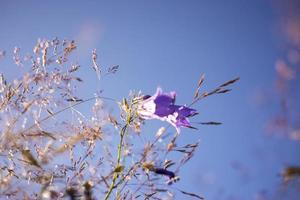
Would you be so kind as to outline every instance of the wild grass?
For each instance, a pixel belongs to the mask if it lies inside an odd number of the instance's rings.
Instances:
[[[191,160],[199,146],[199,142],[178,146],[176,141],[185,136],[173,133],[170,126],[162,127],[147,141],[141,141],[141,127],[147,122],[138,115],[137,109],[139,101],[144,97],[142,93],[132,93],[120,101],[97,95],[86,98],[81,98],[76,90],[78,84],[83,84],[83,80],[76,74],[81,66],[70,61],[70,56],[77,47],[75,41],[55,39],[51,40],[39,40],[33,49],[33,55],[22,56],[20,48],[16,47],[13,52],[13,59],[17,67],[29,68],[22,76],[11,81],[7,80],[3,72],[0,77],[0,198],[17,199],[100,199],[175,199],[178,192],[191,198],[204,199],[202,196],[177,188],[175,182],[179,181],[180,169]],[[191,106],[206,97],[216,94],[226,93],[230,91],[227,87],[236,82],[239,78],[228,81],[210,92],[199,92],[204,80],[204,75],[199,80]],[[117,65],[105,69],[98,63],[96,49],[91,54],[92,68],[99,79],[103,76],[116,73],[120,67]],[[90,108],[92,112],[91,117],[77,109],[79,105],[89,102],[93,103]],[[115,106],[120,108],[120,116],[114,116],[107,107],[106,101],[114,102]],[[220,125],[220,122],[198,122],[205,125]],[[6,51],[0,51],[0,59],[6,59]],[[175,154],[180,159],[174,160],[168,158]]]

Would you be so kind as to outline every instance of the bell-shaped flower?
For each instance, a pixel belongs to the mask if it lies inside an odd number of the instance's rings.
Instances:
[[[163,93],[161,88],[157,88],[156,93],[152,96],[147,95],[143,97],[143,99],[139,105],[138,112],[141,118],[146,119],[157,119],[168,122],[176,128],[177,132],[179,132],[181,127],[187,127],[192,128],[188,119],[188,118],[198,114],[196,110],[182,105],[175,105],[176,93],[174,92],[167,93]]]

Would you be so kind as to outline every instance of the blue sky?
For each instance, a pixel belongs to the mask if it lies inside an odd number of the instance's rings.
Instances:
[[[199,131],[182,130],[182,141],[190,142],[201,139],[201,145],[194,159],[184,167],[180,175],[182,178],[178,186],[200,194],[209,199],[258,199],[259,193],[263,193],[272,198],[280,184],[279,172],[287,165],[300,163],[295,154],[300,148],[299,142],[291,141],[281,137],[266,136],[266,125],[272,116],[278,112],[278,104],[274,90],[274,83],[276,79],[275,63],[278,57],[284,56],[286,45],[278,27],[279,14],[274,7],[273,1],[261,0],[241,0],[219,1],[202,0],[184,1],[144,1],[89,1],[0,1],[0,49],[6,49],[9,58],[15,45],[20,46],[23,52],[31,51],[38,38],[62,38],[75,39],[79,46],[75,57],[81,65],[83,79],[88,80],[82,96],[90,96],[95,90],[104,89],[105,95],[119,100],[131,90],[140,90],[148,94],[153,94],[157,86],[161,86],[165,91],[175,90],[177,94],[177,101],[181,104],[190,102],[197,82],[201,74],[206,74],[205,89],[211,89],[228,80],[238,76],[242,79],[232,87],[233,91],[229,94],[211,97],[200,102],[195,107],[201,113],[194,121],[222,121],[224,125],[216,127],[199,127]],[[120,65],[120,70],[115,76],[98,81],[90,68],[91,64],[90,54],[95,47],[98,51],[100,63],[104,66],[116,64]],[[10,65],[0,66],[0,71],[11,77],[16,76],[16,71]]]

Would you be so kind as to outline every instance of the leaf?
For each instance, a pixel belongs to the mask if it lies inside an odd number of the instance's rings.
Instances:
[[[91,182],[89,181],[88,181],[83,184],[84,190],[84,196],[86,200],[91,200],[93,199],[92,194],[92,188],[93,186]]]
[[[231,89],[223,89],[225,90],[221,90],[216,93],[220,93],[218,94],[222,93],[226,93],[231,91]]]
[[[154,167],[153,163],[149,162],[144,162],[143,164],[142,162],[142,167],[145,169],[152,171],[154,168]]]
[[[204,200],[204,198],[198,195],[193,193],[187,192],[180,190],[179,189],[180,192],[186,195],[194,197],[198,199]]]
[[[125,167],[122,165],[118,165],[120,166],[117,166],[114,170],[115,173],[119,173],[123,171]]]
[[[197,143],[188,144],[182,147],[185,148],[194,148],[198,147],[199,143],[200,142],[195,142]]]
[[[299,177],[300,177],[300,167],[294,166],[290,166],[286,168],[285,168],[282,174],[283,177],[285,182],[287,182],[294,178]]]
[[[236,82],[241,78],[238,77],[236,78],[226,82],[219,87],[224,87],[232,84]]]
[[[184,126],[191,129],[198,130],[196,127],[191,126],[187,125],[188,126]]]
[[[204,81],[205,77],[204,73],[200,78],[198,82],[197,88],[194,94],[194,98],[193,96],[194,100],[198,98],[199,96],[199,90]]]
[[[166,160],[164,163],[164,167],[165,169],[169,168],[169,167],[174,165],[176,163],[170,160]]]
[[[82,79],[78,77],[75,77],[73,78],[79,82],[83,82],[83,80]]]
[[[80,99],[76,97],[72,98],[65,99],[67,100],[65,101],[72,102],[83,102],[83,99]]]
[[[206,125],[220,125],[223,123],[219,122],[209,121],[211,122],[199,122],[199,124]]]
[[[108,121],[112,124],[117,128],[119,125],[118,120],[117,122],[116,118],[111,115],[108,116]]]
[[[169,192],[167,191],[169,190],[165,189],[156,188],[155,191],[158,192]]]
[[[46,110],[52,117],[54,114],[50,109],[46,109]]]
[[[205,78],[205,74],[202,74],[198,82],[197,88],[199,89],[199,88],[203,83]]]
[[[113,66],[108,68],[108,73],[112,73],[113,74],[117,72],[119,68],[119,65],[115,65]]]
[[[35,166],[39,168],[41,168],[40,164],[38,162],[31,153],[30,150],[22,150],[21,152],[23,157],[25,161],[29,163],[31,165]]]
[[[129,110],[129,105],[126,99],[127,98],[123,98],[121,105],[121,108],[127,113]]]
[[[78,142],[84,138],[83,134],[79,134],[77,135],[76,135],[70,138],[69,141],[62,145],[58,148],[57,149],[55,152],[56,154],[61,153],[62,153],[68,149],[70,147],[74,145]]]
[[[53,135],[52,133],[44,131],[41,131],[41,133],[48,137],[49,137],[54,140],[56,140],[56,139]]]
[[[193,98],[196,99],[199,97],[199,90],[197,89],[195,93]]]

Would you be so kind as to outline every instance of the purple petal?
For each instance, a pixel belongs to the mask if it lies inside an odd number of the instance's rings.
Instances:
[[[172,115],[175,111],[175,109],[173,107],[169,106],[162,106],[158,104],[156,104],[156,108],[154,114],[160,117],[165,117],[169,115]]]
[[[188,127],[190,126],[190,124],[187,118],[183,117],[178,117],[176,118],[177,122],[176,120],[176,126],[179,127],[181,126]]]
[[[174,104],[175,100],[176,99],[168,95],[160,95],[156,97],[154,101],[155,103],[156,104],[160,106],[168,106]]]
[[[198,114],[196,110],[188,107],[187,106],[175,105],[175,103],[176,93],[174,92],[167,93],[163,93],[161,88],[157,88],[157,89],[156,93],[152,96],[147,95],[143,97],[144,101],[142,107],[144,109],[143,116],[146,119],[157,119],[168,122],[176,128],[177,132],[181,131],[180,130],[179,127],[191,127],[188,118]]]
[[[177,112],[179,116],[186,117],[194,116],[194,115],[198,114],[196,110],[185,106],[179,106],[175,105],[176,107],[176,112]]]
[[[155,103],[160,105],[163,106],[173,105],[175,102],[176,97],[176,93],[175,92],[165,93],[163,95],[162,90],[161,88],[157,88],[156,94],[152,97],[154,97],[154,101]]]

